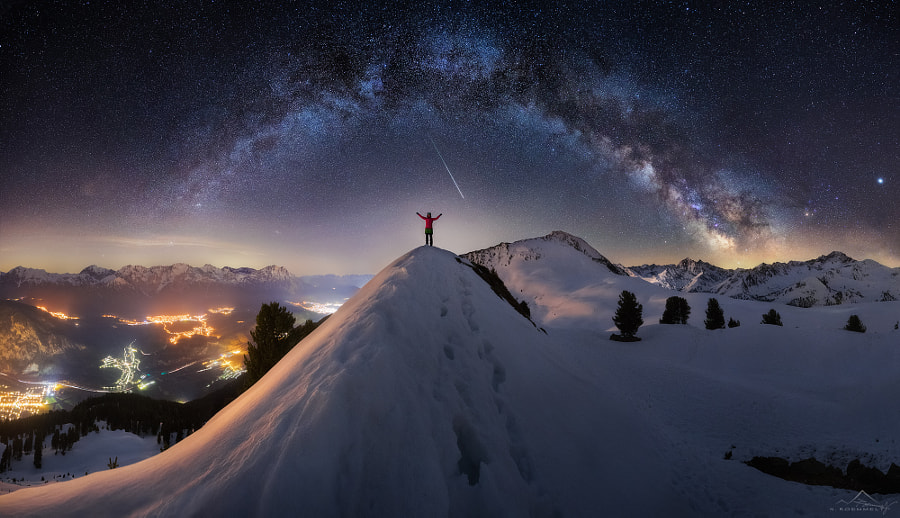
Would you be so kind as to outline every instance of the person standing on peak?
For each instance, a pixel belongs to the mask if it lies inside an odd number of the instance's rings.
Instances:
[[[436,217],[432,217],[430,212],[427,213],[426,216],[422,216],[418,211],[416,214],[425,221],[425,238],[427,246],[433,246],[433,222],[440,218],[442,214],[440,214]]]

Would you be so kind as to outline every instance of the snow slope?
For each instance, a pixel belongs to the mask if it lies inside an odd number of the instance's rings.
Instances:
[[[515,295],[529,302],[543,334],[492,292],[470,267],[447,250],[419,247],[390,264],[258,383],[198,431],[166,451],[143,462],[61,483],[0,496],[0,514],[23,516],[281,516],[604,516],[819,515],[856,492],[784,482],[742,464],[753,455],[781,455],[795,460],[810,456],[837,463],[857,458],[882,469],[900,457],[893,435],[900,426],[900,415],[889,410],[900,387],[898,333],[891,329],[900,307],[896,302],[853,306],[871,331],[861,335],[841,330],[848,308],[779,308],[786,327],[759,325],[758,318],[772,306],[754,301],[720,299],[726,314],[743,320],[742,327],[711,332],[701,328],[707,295],[685,294],[694,310],[687,326],[655,325],[669,291],[614,272],[565,240],[541,240],[541,255],[496,269]],[[626,344],[608,341],[617,295],[624,288],[635,292],[646,308],[640,343]]]

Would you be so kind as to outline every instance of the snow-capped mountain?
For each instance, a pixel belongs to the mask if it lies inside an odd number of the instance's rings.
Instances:
[[[697,292],[708,292],[733,274],[733,271],[721,268],[703,261],[697,261],[687,258],[674,265],[646,265],[627,268],[631,275],[643,278],[654,284],[676,291]]]
[[[654,284],[678,291],[717,294],[733,298],[774,302],[803,307],[897,300],[900,296],[900,268],[889,268],[871,260],[857,261],[840,252],[834,252],[808,261],[792,261],[785,263],[762,264],[754,268],[729,270],[720,268],[704,262],[686,259],[675,265],[645,265],[627,268],[631,274]]]
[[[605,266],[610,272],[620,275],[628,275],[628,271],[619,265],[614,264],[581,238],[572,235],[562,231],[554,231],[546,236],[522,240],[511,243],[503,243],[486,249],[470,252],[464,255],[469,260],[491,269],[497,270],[514,262],[525,261],[532,261],[540,259],[545,252],[544,245],[549,243],[551,247],[560,244],[573,248],[594,262]]]
[[[521,240],[511,243],[502,243],[493,247],[464,254],[466,259],[495,271],[515,297],[527,303],[536,323],[545,326],[573,325],[572,317],[592,314],[599,315],[600,308],[595,302],[608,296],[615,300],[623,280],[633,290],[648,285],[642,280],[630,277],[625,269],[611,262],[583,240],[561,231],[556,231],[546,236]]]
[[[194,267],[180,262],[169,266],[158,266],[148,267],[136,265],[129,265],[116,270],[112,270],[93,265],[87,267],[77,274],[63,273],[49,273],[42,269],[17,267],[5,273],[0,273],[0,286],[22,288],[32,286],[49,285],[91,287],[114,287],[120,289],[132,289],[144,294],[158,293],[174,287],[189,288],[213,284],[246,285],[273,283],[289,283],[294,279],[293,275],[283,267],[272,265],[261,269],[224,267],[220,268],[207,264],[202,267]]]

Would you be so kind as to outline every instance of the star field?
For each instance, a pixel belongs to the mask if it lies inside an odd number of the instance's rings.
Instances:
[[[253,3],[194,1],[166,7],[105,2],[13,2],[0,15],[0,272],[21,265],[74,272],[91,263],[114,268],[127,264],[285,265],[295,273],[372,273],[423,240],[417,211],[445,214],[435,225],[435,244],[459,253],[561,229],[580,236],[619,263],[674,262],[688,256],[728,267],[815,257],[835,250],[900,266],[897,183],[900,154],[900,31],[891,1],[765,6],[760,3],[596,2],[523,3],[515,7],[452,1],[430,3],[280,2]]]

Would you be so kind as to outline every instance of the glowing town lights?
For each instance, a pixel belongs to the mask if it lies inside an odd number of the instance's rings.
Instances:
[[[115,358],[109,355],[103,359],[100,368],[118,368],[122,373],[116,383],[114,389],[117,391],[126,391],[130,389],[133,382],[135,371],[138,371],[140,362],[137,358],[136,354],[137,350],[132,347],[133,342],[124,348],[124,354],[122,359]]]
[[[47,385],[39,385],[27,388],[25,391],[0,391],[0,420],[11,420],[30,415],[35,415],[45,411],[44,399],[47,392]]]
[[[219,308],[214,308],[208,309],[208,313],[227,315],[231,314],[234,310],[236,308],[232,307],[221,307]]]
[[[165,332],[170,336],[169,340],[173,345],[178,343],[182,339],[191,337],[195,335],[201,335],[207,337],[212,336],[214,329],[206,323],[207,314],[199,315],[182,314],[180,315],[164,315],[148,316],[142,321],[131,320],[118,317],[114,315],[102,315],[108,318],[114,318],[119,322],[130,326],[151,325],[157,324],[162,326]],[[184,323],[187,322],[196,323],[191,329],[182,331],[174,331],[171,326]],[[227,310],[233,310],[233,308],[218,308],[215,310],[209,310],[214,313],[218,312],[222,313]]]
[[[245,372],[243,357],[246,351],[240,350],[234,350],[222,354],[216,359],[203,362],[203,368],[197,372],[202,372],[216,368],[221,369],[221,373],[216,380],[226,380],[235,379]]]
[[[73,317],[61,312],[57,312],[51,311],[45,307],[41,306],[35,306],[36,308],[41,310],[45,312],[58,319],[65,320],[78,320],[78,317]]]

